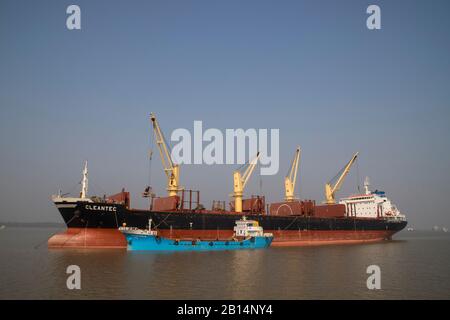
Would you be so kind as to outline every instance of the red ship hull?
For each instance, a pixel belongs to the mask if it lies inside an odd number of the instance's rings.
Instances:
[[[52,236],[48,241],[48,248],[100,248],[123,249],[127,247],[127,244],[125,238],[121,232],[116,229],[104,229],[100,228],[96,229],[84,228],[68,228],[63,232]]]
[[[328,231],[297,231],[287,230],[283,231],[273,230],[265,230],[265,232],[269,232],[274,234],[274,240],[271,246],[310,246],[321,245],[344,244],[351,244],[375,242],[390,239],[396,231],[377,230],[357,231],[340,230]],[[48,248],[100,248],[125,249],[127,245],[125,238],[117,229],[69,228],[67,230],[50,238],[48,244]],[[178,238],[192,238],[211,239],[232,237],[234,231],[230,230],[160,230],[161,236],[177,239]]]

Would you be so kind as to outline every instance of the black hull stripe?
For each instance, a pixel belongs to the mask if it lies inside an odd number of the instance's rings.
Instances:
[[[61,214],[68,227],[83,228],[116,228],[124,223],[129,227],[147,228],[149,219],[160,229],[203,230],[232,230],[235,224],[235,220],[239,219],[241,215],[229,214],[222,214],[183,212],[154,212],[142,210],[129,210],[121,205],[113,205],[116,211],[89,210],[85,208],[85,204],[79,204],[74,208],[58,208]],[[248,219],[258,220],[261,226],[266,230],[294,230],[298,231],[309,230],[316,230],[331,231],[342,230],[367,231],[374,230],[399,231],[406,227],[407,221],[374,219],[336,218],[323,218],[296,216],[246,215]]]

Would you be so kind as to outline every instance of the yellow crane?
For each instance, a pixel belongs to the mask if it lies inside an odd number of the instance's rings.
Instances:
[[[296,183],[299,164],[300,161],[301,149],[300,147],[297,147],[296,152],[293,159],[290,170],[288,174],[285,178],[285,201],[291,202],[290,201],[295,201],[295,197],[294,192]]]
[[[259,151],[255,158],[249,163],[240,169],[243,170],[242,175],[240,170],[235,170],[233,175],[234,181],[234,191],[233,196],[235,199],[235,212],[242,213],[242,198],[245,187],[247,183],[257,164],[260,155]]]
[[[166,143],[165,139],[155,115],[151,113],[150,119],[152,123],[155,139],[157,145],[159,150],[164,171],[167,177],[167,186],[168,196],[176,196],[181,189],[182,189],[179,185],[179,165],[173,163],[169,149]]]
[[[345,178],[349,172],[351,167],[354,163],[355,162],[358,155],[357,151],[350,160],[341,171],[329,182],[325,184],[325,203],[328,204],[334,204],[335,202],[335,194],[340,188]],[[334,180],[337,180],[334,184],[330,182]]]

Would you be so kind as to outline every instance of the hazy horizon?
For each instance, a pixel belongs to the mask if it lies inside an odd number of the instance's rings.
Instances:
[[[115,194],[124,187],[132,193],[132,206],[142,208],[147,204],[139,195],[149,183],[150,112],[155,112],[167,139],[176,128],[192,129],[194,120],[202,120],[205,128],[280,128],[280,169],[277,175],[260,177],[256,172],[245,191],[247,196],[262,192],[270,203],[283,199],[284,178],[297,145],[302,147],[297,196],[322,202],[324,183],[336,174],[355,152],[359,150],[359,158],[338,194],[338,198],[357,192],[365,176],[370,176],[372,188],[386,191],[387,195],[408,218],[409,226],[427,230],[433,225],[450,227],[450,214],[446,201],[450,175],[450,42],[449,1],[401,1],[200,1],[0,1],[0,8],[0,213],[0,222],[63,222],[49,197],[60,189],[64,192],[78,193],[83,161],[89,160],[90,194]],[[212,200],[229,200],[232,189],[232,171],[239,165],[184,165],[181,170],[181,185],[201,191],[202,203],[209,209]],[[158,195],[165,195],[165,178],[156,149],[151,166],[151,184]],[[381,7],[382,29],[374,31],[366,29],[366,9],[372,3]],[[81,7],[81,30],[67,30],[66,9],[72,3]]]

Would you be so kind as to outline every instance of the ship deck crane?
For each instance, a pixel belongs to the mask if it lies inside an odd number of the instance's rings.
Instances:
[[[150,119],[152,123],[155,139],[157,145],[160,153],[162,163],[167,179],[167,186],[168,196],[175,196],[183,189],[179,187],[179,165],[173,163],[170,152],[165,139],[155,115],[151,113]]]
[[[325,203],[328,204],[333,204],[336,202],[335,199],[335,195],[336,193],[340,188],[350,170],[351,167],[357,159],[358,153],[357,151],[350,160],[340,172],[332,179],[327,183],[325,185]],[[333,181],[337,181],[334,184]]]
[[[288,174],[285,178],[285,201],[289,202],[295,200],[294,190],[295,190],[296,183],[299,164],[300,161],[301,149],[300,147],[297,147],[296,152],[293,159],[290,170]]]
[[[245,187],[257,164],[260,155],[259,151],[255,158],[249,163],[242,167],[243,173],[239,170],[234,171],[233,177],[234,179],[234,191],[233,196],[235,199],[235,212],[242,213],[242,198]]]

